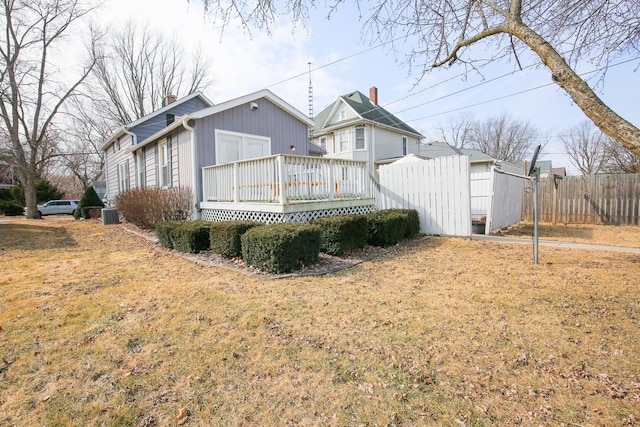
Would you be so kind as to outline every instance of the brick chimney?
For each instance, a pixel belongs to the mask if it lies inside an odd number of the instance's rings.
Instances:
[[[371,101],[377,106],[378,104],[378,88],[374,86],[373,85],[370,89],[370,94],[369,96]]]
[[[167,94],[164,98],[163,101],[163,106],[166,106],[176,101],[177,98],[176,95]]]

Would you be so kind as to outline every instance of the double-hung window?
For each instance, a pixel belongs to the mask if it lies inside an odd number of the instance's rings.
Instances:
[[[344,152],[348,151],[349,147],[349,135],[347,131],[342,131],[339,135],[339,142],[340,152]]]
[[[357,127],[355,130],[355,149],[358,150],[364,150],[365,148],[365,136],[364,127]]]
[[[170,152],[170,148],[169,141],[163,140],[158,146],[158,153],[159,159],[158,163],[159,171],[158,169],[159,177],[159,186],[163,188],[170,187],[171,183]]]
[[[136,158],[136,173],[137,187],[140,188],[145,187],[146,183],[146,164],[145,147],[142,147],[138,152]]]
[[[129,161],[127,160],[118,164],[117,168],[118,182],[118,192],[121,193],[126,191],[130,189],[129,182]]]

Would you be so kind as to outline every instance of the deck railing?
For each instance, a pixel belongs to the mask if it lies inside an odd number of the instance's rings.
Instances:
[[[259,202],[283,204],[307,201],[334,200],[360,198],[373,198],[375,182],[368,170],[366,162],[358,161],[287,155],[281,154],[271,156],[206,167],[202,168],[203,186],[203,201],[208,202]]]

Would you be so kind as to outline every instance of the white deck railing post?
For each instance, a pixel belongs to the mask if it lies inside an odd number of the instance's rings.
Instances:
[[[233,164],[233,196],[233,201],[237,203],[238,202],[240,201],[239,196],[240,198],[239,184],[238,186],[239,180],[239,167],[237,162]]]
[[[335,160],[331,159],[329,163],[328,182],[328,196],[329,200],[334,200],[335,196],[335,188],[336,184],[335,173]]]
[[[284,155],[277,155],[278,176],[278,180],[277,184],[279,192],[279,203],[282,205],[286,204],[287,199],[286,196],[286,180],[287,176],[286,171],[286,166],[285,159]]]

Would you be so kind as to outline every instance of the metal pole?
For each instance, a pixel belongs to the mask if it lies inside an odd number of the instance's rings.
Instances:
[[[533,196],[534,218],[534,264],[538,264],[538,195],[539,173],[539,168],[534,168],[533,187]]]

